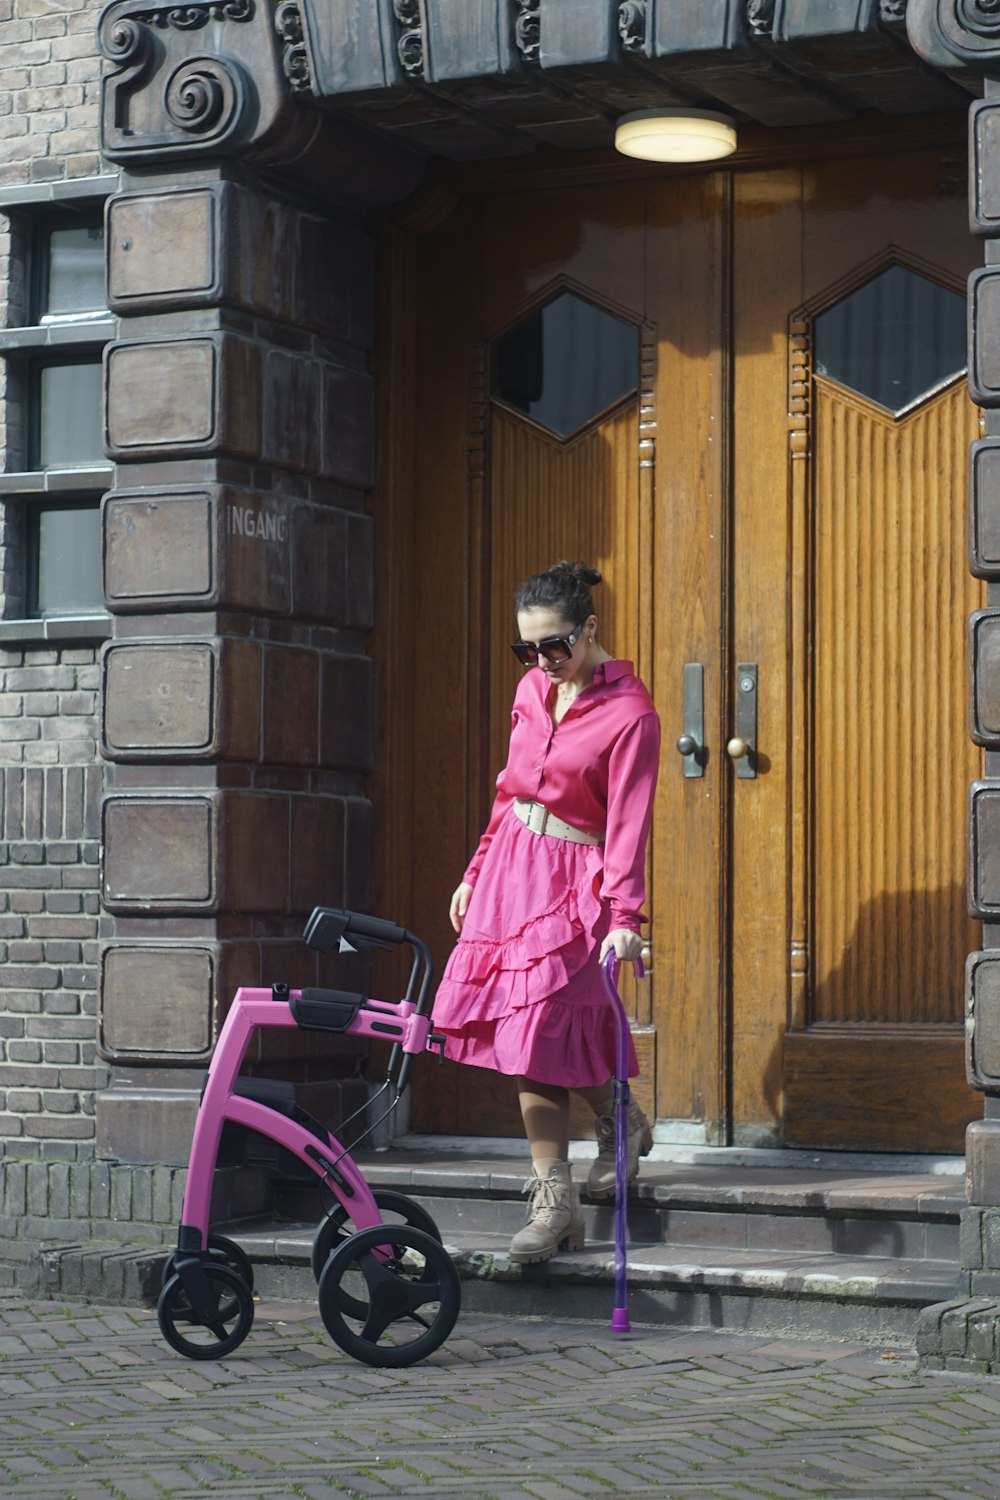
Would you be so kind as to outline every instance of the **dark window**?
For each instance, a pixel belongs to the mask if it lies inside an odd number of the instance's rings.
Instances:
[[[814,328],[815,370],[877,403],[897,415],[966,369],[966,304],[963,296],[901,266],[891,267],[815,318]]]
[[[9,479],[3,490],[5,506],[17,507],[19,524],[11,529],[23,562],[22,589],[12,588],[11,596],[30,617],[91,615],[104,612],[100,570],[100,496],[105,485],[101,403],[101,349],[110,332],[105,289],[103,211],[93,198],[55,211],[41,206],[21,228],[19,239],[26,253],[25,282],[29,295],[18,313],[25,325],[6,340],[0,328],[0,355],[9,367],[8,396],[22,406],[24,442],[10,474],[46,472],[46,493],[35,480],[15,488]]]
[[[492,393],[559,436],[568,435],[636,389],[638,376],[639,336],[636,328],[570,293],[563,293],[495,341],[493,350]]]
[[[43,617],[92,613],[104,609],[100,571],[100,505],[98,497],[39,503],[30,506],[28,515],[29,545],[29,610],[32,616]]]
[[[104,233],[100,219],[81,222],[77,219],[68,225],[59,221],[40,227],[38,253],[39,264],[36,295],[39,303],[38,321],[43,322],[56,318],[104,311],[106,304],[104,277]]]
[[[90,466],[104,461],[101,415],[101,365],[99,357],[70,362],[47,362],[36,365],[31,385],[32,431],[32,467],[44,470]]]

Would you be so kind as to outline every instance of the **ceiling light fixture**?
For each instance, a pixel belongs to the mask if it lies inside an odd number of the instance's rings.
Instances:
[[[708,111],[678,108],[640,111],[622,116],[617,124],[615,142],[616,149],[623,154],[645,160],[664,162],[687,163],[717,160],[728,156],[736,149],[737,141],[735,122],[725,114]]]

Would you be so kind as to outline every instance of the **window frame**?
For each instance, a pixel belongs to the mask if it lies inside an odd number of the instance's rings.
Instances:
[[[0,357],[14,377],[19,393],[12,397],[9,382],[7,400],[20,400],[23,413],[19,467],[0,473],[0,514],[11,507],[18,511],[21,590],[8,607],[20,612],[0,617],[0,642],[58,639],[99,640],[110,636],[110,616],[100,595],[92,608],[65,614],[41,614],[38,587],[41,560],[36,554],[42,506],[71,509],[97,507],[113,479],[114,465],[100,456],[48,469],[40,468],[41,384],[43,369],[56,365],[96,363],[105,346],[117,334],[117,320],[106,306],[62,314],[46,312],[52,234],[62,228],[103,224],[105,201],[118,189],[118,178],[109,176],[43,185],[0,188],[0,212],[19,230],[19,253],[26,261],[22,309],[13,308],[14,325],[0,328]],[[19,311],[26,320],[18,326]]]

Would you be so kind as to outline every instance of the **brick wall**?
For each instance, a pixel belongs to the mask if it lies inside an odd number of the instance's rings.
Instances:
[[[0,961],[3,965],[3,1003],[0,1009],[0,1135],[19,1155],[34,1154],[30,1144],[64,1143],[58,1155],[73,1156],[93,1137],[94,1090],[104,1084],[107,1070],[96,1060],[95,967],[100,921],[98,902],[99,814],[102,768],[96,761],[97,666],[94,647],[62,650],[25,649],[0,651],[0,740],[2,813],[0,851]]]
[[[105,0],[0,0],[0,185],[98,175],[101,167],[97,136],[100,65],[95,39],[96,22]]]
[[[98,641],[40,641],[37,625],[20,639],[8,623],[0,648],[0,1152],[10,1157],[72,1160],[93,1153],[94,1093],[106,1082],[107,1070],[96,1057],[96,950],[101,928],[98,900],[99,812],[103,770],[97,752]],[[100,65],[94,30],[104,0],[0,0],[0,190],[99,176],[98,117]],[[28,322],[27,218],[0,215],[0,326],[17,327]],[[9,623],[24,613],[21,505],[0,504],[0,618]],[[0,470],[14,473],[24,468],[23,426],[17,374],[0,358]]]

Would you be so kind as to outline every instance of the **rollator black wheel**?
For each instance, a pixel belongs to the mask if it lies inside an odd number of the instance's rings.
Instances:
[[[389,1189],[374,1189],[373,1196],[385,1222],[395,1225],[407,1225],[424,1231],[440,1242],[441,1235],[431,1215],[419,1204],[405,1195]],[[343,1204],[338,1203],[320,1222],[313,1240],[311,1262],[314,1278],[318,1284],[330,1253],[352,1235],[349,1212]]]
[[[252,1294],[254,1287],[254,1272],[250,1259],[238,1244],[221,1235],[210,1233],[207,1242],[207,1247],[211,1263],[226,1266],[242,1279]],[[176,1270],[177,1252],[173,1251],[164,1264],[161,1286],[164,1286]]]
[[[377,1367],[404,1367],[427,1357],[445,1341],[457,1321],[461,1299],[460,1280],[452,1259],[437,1239],[416,1227],[378,1225],[357,1232],[332,1252],[322,1272],[318,1292],[319,1309],[325,1326],[334,1342],[352,1357]]]
[[[222,1358],[237,1348],[247,1336],[253,1323],[254,1305],[250,1291],[241,1277],[224,1265],[208,1263],[202,1267],[208,1290],[210,1316],[206,1322],[196,1316],[179,1274],[174,1274],[164,1286],[157,1305],[159,1327],[166,1341],[174,1350],[188,1358],[199,1360]]]

